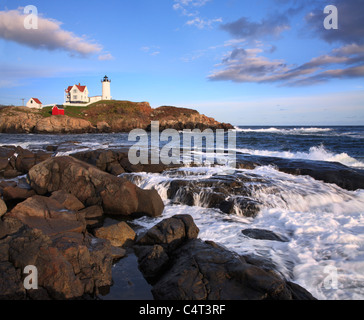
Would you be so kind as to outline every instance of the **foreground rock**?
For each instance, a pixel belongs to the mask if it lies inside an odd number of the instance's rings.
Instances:
[[[3,176],[5,178],[13,178],[26,173],[35,165],[44,161],[52,156],[52,153],[45,152],[41,151],[34,152],[24,149],[19,146],[18,147],[10,146],[2,146],[0,149],[0,176]]]
[[[87,295],[91,296],[98,292],[98,288],[112,284],[112,255],[110,242],[106,240],[93,238],[88,234],[69,232],[51,236],[45,235],[40,229],[32,229],[10,216],[6,216],[0,223],[0,299],[74,299],[83,297]],[[29,265],[36,266],[38,271],[38,289],[25,291],[23,284],[23,269]]]
[[[86,224],[82,216],[80,216],[77,212],[68,210],[66,207],[54,199],[37,195],[27,199],[27,200],[18,204],[8,215],[21,221],[30,228],[41,230],[43,234],[52,236],[68,232],[84,233],[86,229]]]
[[[70,157],[57,157],[49,159],[34,167],[29,172],[29,178],[31,186],[38,194],[43,195],[56,191],[62,190],[75,196],[87,207],[98,205],[101,206],[106,214],[119,215],[130,215],[135,213],[139,213],[154,217],[161,215],[164,209],[164,204],[156,190],[142,190],[127,180],[113,176],[100,170],[93,166]]]
[[[277,300],[314,299],[306,290],[295,284],[286,281],[272,271],[261,268],[248,262],[243,258],[212,242],[204,242],[197,239],[198,229],[189,215],[179,215],[163,221],[151,229],[137,240],[136,252],[138,256],[140,268],[143,273],[153,284],[152,294],[156,300],[258,300],[273,299]]]
[[[5,203],[1,198],[0,200],[0,219],[7,211],[7,207]]]
[[[105,227],[102,227],[95,230],[94,233],[96,237],[109,240],[113,246],[117,247],[121,247],[129,243],[131,243],[135,240],[136,236],[135,232],[130,227],[127,223],[123,222],[120,222],[120,223]]]

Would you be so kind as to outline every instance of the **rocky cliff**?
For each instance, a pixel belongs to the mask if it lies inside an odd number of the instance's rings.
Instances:
[[[178,130],[198,128],[202,130],[206,128],[219,129],[230,129],[234,128],[230,124],[220,123],[214,119],[201,114],[195,110],[190,109],[165,106],[154,109],[146,102],[137,103],[126,101],[102,101],[86,107],[67,107],[65,111],[65,116],[52,116],[50,107],[41,110],[31,109],[24,107],[7,107],[0,110],[0,133],[44,133],[48,134],[75,133],[97,133],[120,132],[127,132],[133,129],[138,128],[148,130],[152,121],[160,121],[161,129],[168,128],[173,128]]]

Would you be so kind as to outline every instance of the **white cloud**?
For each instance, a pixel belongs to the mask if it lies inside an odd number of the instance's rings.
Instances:
[[[213,19],[205,19],[197,17],[193,19],[186,22],[186,25],[193,26],[195,26],[200,29],[212,28],[213,24],[215,23],[222,22],[222,20],[221,18]]]
[[[139,49],[144,52],[149,54],[151,56],[155,56],[160,54],[160,50],[159,52],[160,47],[158,46],[154,46],[155,45],[151,46],[144,46]]]
[[[107,61],[116,59],[112,56],[113,55],[109,53],[105,53],[107,54],[99,55],[98,60],[103,61]]]
[[[38,29],[32,29],[28,30],[24,28],[24,20],[27,16],[23,14],[21,7],[16,10],[4,11],[0,11],[0,38],[6,40],[16,42],[23,45],[37,49],[50,50],[63,50],[77,55],[84,56],[100,52],[102,49],[101,45],[89,40],[84,37],[80,37],[69,31],[63,30],[61,26],[61,22],[51,19],[47,19],[40,16],[38,18]]]

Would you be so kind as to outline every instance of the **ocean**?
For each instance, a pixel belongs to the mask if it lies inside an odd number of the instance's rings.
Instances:
[[[163,215],[157,218],[144,217],[134,220],[133,224],[139,227],[139,232],[151,227],[163,219],[178,214],[191,214],[200,230],[199,237],[204,240],[212,240],[239,254],[265,260],[268,265],[287,279],[302,286],[317,298],[325,300],[346,299],[364,299],[364,190],[348,191],[335,185],[316,180],[308,176],[293,175],[281,172],[271,165],[257,167],[253,169],[238,169],[227,177],[223,166],[187,166],[167,171],[161,174],[142,173],[124,174],[124,176],[143,188],[156,188],[166,205]],[[307,161],[314,160],[339,163],[357,170],[364,170],[364,127],[341,126],[333,127],[256,127],[239,126],[235,128],[237,137],[236,151],[239,156],[246,158],[259,156],[283,158],[289,160],[298,159]],[[125,133],[110,134],[50,135],[0,134],[0,145],[17,145],[30,149],[44,149],[44,145],[58,145],[57,156],[68,155],[75,152],[96,149],[106,149],[132,145]],[[216,208],[210,208],[209,188],[207,182],[224,180],[225,178],[243,183],[249,194],[244,196],[256,204],[258,211],[255,216],[244,216],[237,206],[230,215]],[[192,200],[184,201],[184,187],[180,188],[172,199],[169,194],[172,184],[177,180],[187,180],[193,185],[202,187],[193,193]],[[268,230],[283,237],[286,241],[259,240],[248,237],[241,232],[246,229],[259,229]],[[238,200],[243,196],[235,192],[230,194],[227,198]]]

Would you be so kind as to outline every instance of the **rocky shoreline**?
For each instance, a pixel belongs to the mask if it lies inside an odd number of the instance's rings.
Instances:
[[[0,192],[2,197],[0,204],[0,299],[89,299],[102,298],[100,293],[113,285],[112,265],[127,255],[137,255],[139,269],[151,286],[154,299],[168,300],[285,299],[314,299],[310,293],[296,284],[286,280],[272,269],[270,262],[260,258],[238,255],[211,241],[198,240],[199,231],[191,216],[179,215],[165,219],[138,237],[131,220],[139,216],[160,217],[164,209],[163,201],[156,190],[143,190],[127,179],[129,174],[144,172],[159,174],[175,168],[163,165],[133,165],[128,161],[127,149],[83,151],[64,157],[54,157],[58,146],[47,145],[43,151],[32,151],[12,146],[0,146]],[[168,199],[193,206],[192,197],[194,191],[208,189],[207,206],[228,213],[239,204],[242,214],[249,217],[257,215],[257,204],[252,201],[244,184],[250,178],[246,176],[238,179],[218,176],[194,182],[184,179],[175,179],[168,189]],[[279,170],[296,174],[308,174],[316,179],[329,181],[349,190],[362,187],[362,172],[334,163],[323,165],[318,162],[306,162],[306,168],[301,162],[261,158],[251,160],[239,159],[239,167],[249,168],[268,163],[276,165]],[[24,277],[23,270],[28,264],[37,266],[39,277],[39,290],[25,290],[23,284]],[[248,237],[273,241],[287,241],[286,237],[266,230],[246,229],[242,232]],[[225,197],[237,193],[240,203],[229,203]],[[116,218],[112,224],[104,224],[106,217]],[[351,174],[350,184],[343,178]]]
[[[152,291],[154,299],[191,299],[195,300],[220,299],[314,299],[307,291],[295,284],[288,282],[267,267],[264,262],[239,256],[212,242],[198,240],[198,229],[191,216],[183,215],[167,218],[139,238],[127,220],[144,215],[151,217],[161,216],[164,208],[163,202],[155,190],[142,190],[127,179],[116,177],[122,173],[145,172],[159,173],[172,168],[162,165],[133,166],[128,162],[126,150],[100,150],[78,153],[68,157],[53,157],[57,146],[45,147],[44,151],[33,152],[19,147],[3,146],[0,150],[1,175],[0,190],[3,200],[0,200],[0,299],[98,299],[103,289],[112,286],[112,265],[127,254],[137,254],[140,271],[153,287]],[[22,270],[29,265],[35,265],[38,269],[38,290],[25,290],[23,286],[24,275]],[[107,216],[118,217],[118,222],[106,226],[103,222]]]
[[[5,107],[0,109],[0,133],[21,133],[44,134],[72,134],[95,133],[110,133],[129,132],[134,129],[150,130],[151,121],[159,121],[161,129],[168,128],[179,130],[197,128],[203,130],[207,128],[228,130],[233,128],[232,124],[221,123],[212,118],[201,114],[195,110],[184,108],[165,106],[154,109],[150,106],[148,102],[137,103],[126,101],[111,101],[98,103],[86,108],[66,108],[66,114],[63,116],[53,116],[50,108],[39,110],[22,107]]]

